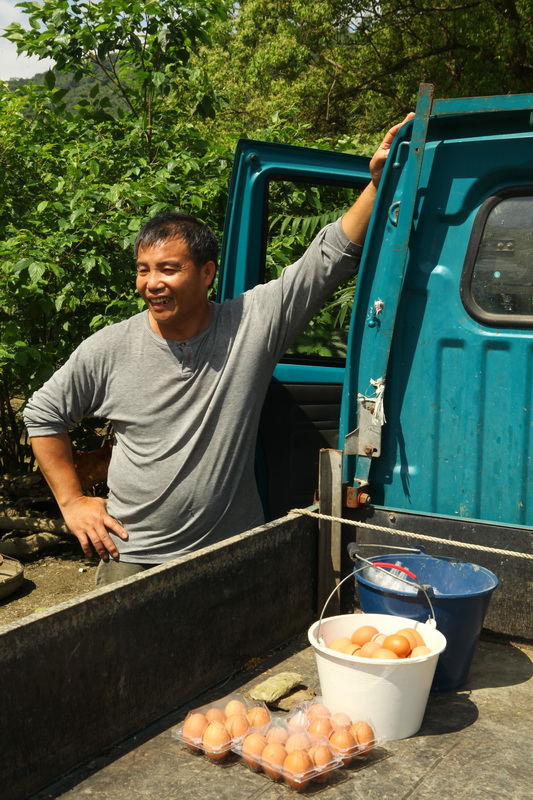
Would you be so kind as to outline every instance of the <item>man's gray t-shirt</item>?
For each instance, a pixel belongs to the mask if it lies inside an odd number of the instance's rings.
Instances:
[[[262,405],[275,364],[334,289],[356,272],[361,248],[348,241],[339,221],[322,230],[299,261],[285,269],[279,279],[258,286],[232,300],[214,305],[211,324],[194,338],[185,342],[166,341],[151,329],[147,311],[103,329],[85,340],[70,358],[30,400],[23,415],[31,437],[65,433],[86,416],[110,419],[115,437],[108,477],[109,496],[108,511],[130,534],[126,542],[112,534],[124,562],[154,564],[216,542],[263,523],[263,514],[254,476],[255,441]]]

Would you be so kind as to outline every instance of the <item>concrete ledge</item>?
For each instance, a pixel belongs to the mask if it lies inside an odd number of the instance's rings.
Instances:
[[[265,654],[303,631],[315,617],[317,561],[317,523],[310,517],[289,516],[121,582],[0,629],[0,674],[2,689],[2,724],[0,728],[0,771],[3,800],[21,800],[114,743],[129,736],[242,668],[250,658]]]

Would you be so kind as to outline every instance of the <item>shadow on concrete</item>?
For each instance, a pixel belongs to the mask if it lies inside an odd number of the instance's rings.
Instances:
[[[471,701],[467,695],[453,692],[430,694],[421,729],[414,735],[417,737],[438,735],[462,730],[474,724],[478,718],[479,714],[477,706]]]
[[[461,689],[466,691],[476,689],[506,687],[526,682],[533,676],[533,663],[526,652],[510,642],[497,642],[481,640],[478,644],[472,663],[467,681]]]

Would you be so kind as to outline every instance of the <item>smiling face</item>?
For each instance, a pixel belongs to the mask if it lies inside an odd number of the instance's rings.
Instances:
[[[166,339],[179,341],[191,339],[203,330],[211,319],[212,308],[207,298],[209,288],[215,275],[215,264],[211,260],[198,267],[191,258],[188,248],[182,238],[173,238],[156,245],[139,249],[137,259],[137,269],[136,288],[148,307],[150,325],[156,333]]]
[[[137,257],[137,290],[147,305],[151,328],[161,337],[177,341],[183,341],[193,338],[209,324],[212,310],[207,295],[215,274],[215,265],[211,260],[199,267],[195,264],[183,239],[177,238],[167,240],[152,247],[140,248]]]

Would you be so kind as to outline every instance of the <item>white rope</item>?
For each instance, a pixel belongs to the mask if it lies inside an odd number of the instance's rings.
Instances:
[[[407,531],[391,529],[392,528],[327,515],[307,509],[293,509],[288,513],[295,514],[301,514],[324,520],[348,525],[356,527],[362,527],[385,532],[391,534],[415,538],[427,541],[470,549],[528,559],[533,559],[533,554],[526,553],[484,546],[471,543],[455,541]]]
[[[372,415],[374,424],[381,426],[385,424],[386,420],[384,412],[384,400],[385,382],[383,378],[379,378],[378,380],[370,380],[371,385],[376,389],[375,396],[375,408]]]

